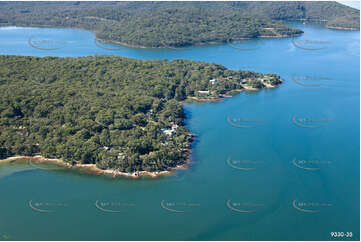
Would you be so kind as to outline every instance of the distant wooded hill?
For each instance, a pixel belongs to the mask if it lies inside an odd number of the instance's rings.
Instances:
[[[73,27],[86,29],[95,32],[97,38],[132,46],[141,47],[179,47],[202,44],[222,43],[247,38],[270,37],[285,37],[299,34],[303,32],[289,27],[283,22],[292,20],[315,21],[322,23],[328,28],[359,29],[359,10],[334,2],[33,2],[29,3],[23,2],[0,2],[0,26],[36,26],[59,27]]]

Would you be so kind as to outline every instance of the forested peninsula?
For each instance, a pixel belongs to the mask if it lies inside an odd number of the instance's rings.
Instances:
[[[280,76],[273,74],[263,74],[250,71],[234,71],[217,64],[184,60],[158,60],[146,61],[110,56],[98,56],[75,58],[41,57],[26,57],[1,55],[0,63],[0,159],[16,156],[40,156],[52,159],[58,159],[70,165],[87,164],[94,164],[100,169],[109,169],[128,173],[143,172],[159,172],[168,170],[186,163],[192,138],[184,123],[186,116],[181,104],[188,99],[214,100],[234,91],[275,87],[282,83]]]
[[[134,47],[169,48],[174,48],[197,45],[233,42],[238,40],[254,38],[276,38],[300,35],[303,31],[287,26],[286,21],[318,22],[329,28],[355,30],[360,28],[359,21],[360,15],[359,10],[354,9],[335,2],[245,2],[240,2],[29,2],[0,2],[0,26],[66,27],[83,29],[93,31],[98,39]]]

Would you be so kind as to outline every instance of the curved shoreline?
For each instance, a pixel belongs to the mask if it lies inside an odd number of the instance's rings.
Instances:
[[[148,176],[154,178],[164,175],[168,174],[172,174],[173,170],[181,169],[185,169],[186,167],[191,161],[189,157],[190,152],[189,148],[192,142],[190,141],[184,154],[188,156],[185,160],[183,164],[175,167],[167,167],[167,169],[162,171],[156,171],[152,172],[146,171],[138,171],[131,173],[126,172],[122,172],[116,169],[106,169],[104,170],[97,167],[96,164],[78,164],[72,165],[66,162],[61,159],[53,159],[44,157],[39,155],[33,156],[17,156],[9,157],[0,161],[0,163],[12,162],[19,159],[31,160],[34,161],[34,164],[39,163],[50,163],[58,165],[67,169],[79,168],[79,169],[95,175],[110,175],[113,177],[122,176],[132,178],[137,178],[141,176]],[[227,91],[226,93],[214,98],[210,98],[188,97],[191,99],[196,101],[209,102],[217,102],[225,98],[232,97],[230,94],[237,92],[250,91],[257,91],[262,89],[273,88],[277,87],[278,85],[273,86],[271,85],[267,85],[262,88],[256,88],[244,87],[244,89],[236,89]],[[31,38],[28,40],[31,41]]]
[[[360,31],[360,29],[358,28],[345,27],[333,26],[326,26],[326,28],[331,29],[340,30],[355,31]]]
[[[126,47],[132,48],[149,49],[173,49],[178,50],[180,49],[193,47],[200,46],[225,44],[229,44],[227,40],[223,41],[217,41],[201,42],[197,42],[187,45],[180,46],[178,47],[168,46],[164,46],[154,47],[150,46],[134,45],[114,40],[110,40],[104,39],[98,37],[95,31],[87,30],[93,32],[95,36],[95,40],[101,41],[105,43],[112,44],[120,45]],[[233,40],[235,41],[249,40],[264,39],[270,39],[285,38],[289,38],[302,35],[304,33],[299,33],[301,34],[292,35],[288,35],[268,36],[263,36],[261,35],[257,37],[253,38],[239,38]]]
[[[94,41],[101,41],[105,43],[115,44],[121,46],[130,48],[149,49],[172,49],[177,50],[190,47],[201,46],[212,45],[223,44],[227,44],[228,42],[227,40],[223,41],[196,42],[192,44],[176,47],[168,46],[152,47],[150,46],[134,45],[114,40],[109,40],[98,37],[97,35],[99,31],[79,27],[63,26],[38,25],[0,25],[0,28],[5,27],[12,27],[35,28],[40,28],[63,29],[72,29],[86,31],[90,32],[95,35]],[[299,33],[301,34],[271,36],[261,35],[254,38],[237,38],[232,41],[235,41],[249,40],[264,39],[289,38],[295,36],[299,36],[304,33]],[[102,47],[97,46],[101,49]]]
[[[225,94],[219,94],[219,96],[217,97],[210,98],[194,97],[196,96],[187,97],[187,99],[181,102],[183,103],[188,101],[193,102],[191,101],[200,102],[208,102],[215,103],[223,100],[226,98],[231,98],[235,95],[230,95],[233,93],[240,93],[250,91],[259,91],[265,89],[273,89],[278,87],[283,83],[281,83],[277,85],[272,85],[264,83],[265,86],[263,88],[259,88],[245,87],[242,89],[236,89],[227,91]]]
[[[56,159],[46,158],[40,155],[34,156],[16,156],[10,157],[0,160],[0,164],[12,163],[18,160],[27,160],[36,161],[33,163],[45,163],[57,165],[69,170],[74,169],[78,169],[93,175],[112,175],[113,178],[120,176],[130,178],[138,178],[143,176],[147,176],[153,178],[158,178],[164,175],[172,175],[175,170],[187,169],[187,165],[192,161],[189,157],[183,165],[179,165],[168,170],[162,171],[151,172],[145,171],[139,171],[131,173],[123,172],[117,171],[119,170],[109,169],[103,170],[97,167],[96,164],[80,164],[72,165],[67,163],[60,159]]]

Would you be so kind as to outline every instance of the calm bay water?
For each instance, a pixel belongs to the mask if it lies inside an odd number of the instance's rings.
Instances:
[[[360,60],[359,32],[331,30],[315,25],[294,25],[306,31],[303,36],[296,38],[295,45],[290,38],[246,41],[235,45],[241,48],[257,48],[246,52],[227,45],[202,46],[179,49],[138,49],[94,42],[94,36],[91,32],[69,29],[25,28],[10,27],[0,28],[0,54],[73,57],[101,54],[116,55],[140,59],[191,59],[218,63],[232,69],[246,69],[280,74],[285,81],[279,88],[252,93],[244,93],[217,103],[185,104],[188,128],[198,136],[193,146],[193,162],[187,171],[177,171],[175,176],[158,179],[113,179],[60,170],[38,169],[26,164],[0,166],[0,239],[21,240],[331,240],[330,232],[344,232],[345,236],[339,240],[359,240],[360,178],[360,125]],[[43,45],[58,45],[58,50],[41,50],[29,45],[29,37],[32,44]],[[309,48],[323,48],[318,50],[303,49],[296,46]],[[346,232],[352,232],[354,236],[346,238]]]

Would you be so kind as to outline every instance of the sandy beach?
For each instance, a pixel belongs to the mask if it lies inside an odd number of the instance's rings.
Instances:
[[[171,175],[174,170],[181,169],[187,169],[186,166],[192,161],[188,158],[185,163],[185,164],[177,166],[173,168],[169,168],[169,170],[163,171],[150,172],[146,171],[139,171],[131,173],[121,172],[117,170],[109,169],[103,170],[99,168],[94,164],[80,164],[72,165],[63,161],[60,159],[51,159],[38,155],[36,156],[19,156],[9,157],[5,159],[0,160],[0,164],[3,163],[11,163],[21,159],[26,160],[31,160],[33,164],[39,163],[43,163],[54,164],[65,168],[66,169],[78,169],[85,172],[96,175],[112,175],[112,177],[122,176],[132,178],[138,178],[142,176],[148,176],[152,178],[156,178],[165,175]]]

